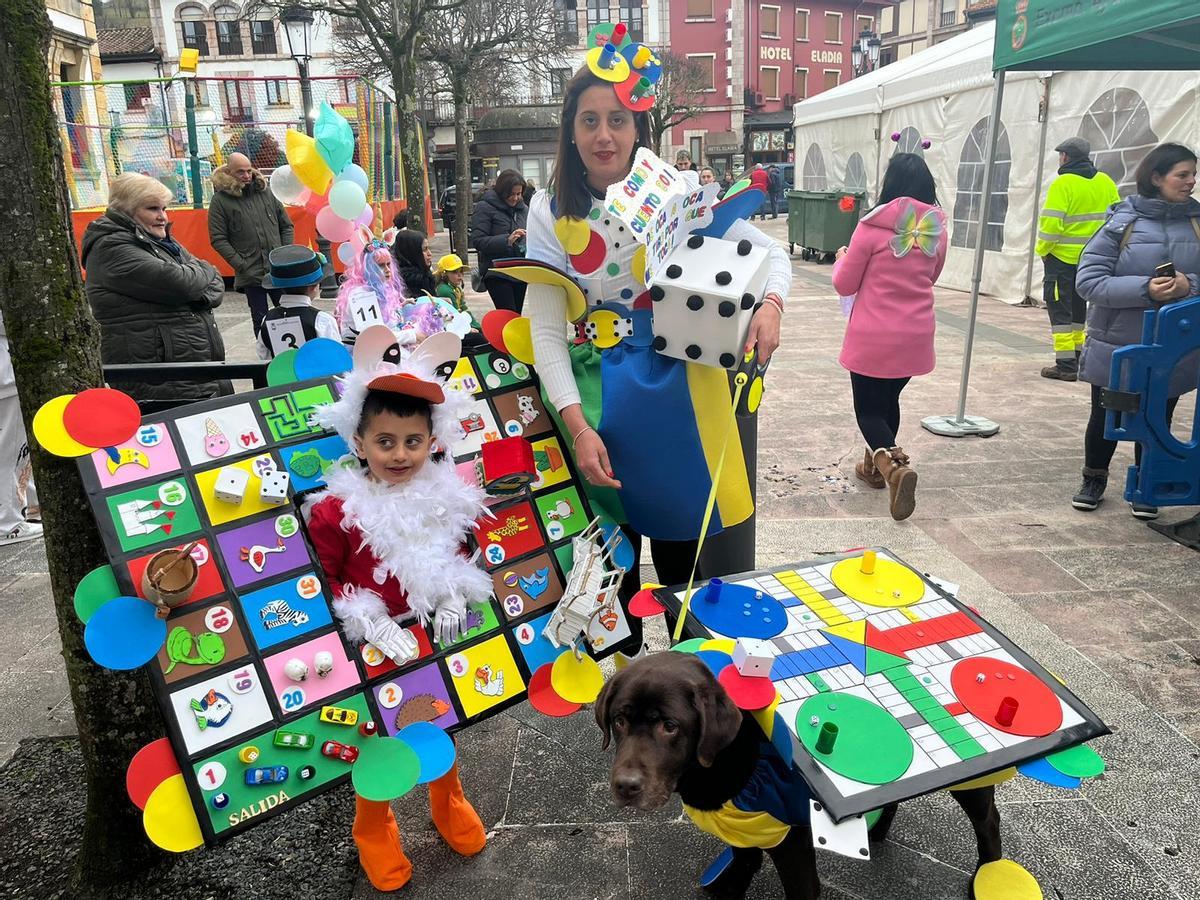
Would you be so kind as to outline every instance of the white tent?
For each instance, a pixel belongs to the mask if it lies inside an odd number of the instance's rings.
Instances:
[[[941,285],[968,291],[979,220],[992,92],[992,54],[995,24],[990,22],[795,105],[794,114],[798,169],[797,186],[812,189],[863,188],[876,193],[889,158],[898,148],[923,152],[937,182],[940,199],[951,218],[951,246]],[[1165,140],[1176,140],[1195,148],[1200,142],[1200,74],[1189,72],[1008,72],[997,152],[981,291],[1017,303],[1029,292],[1040,297],[1041,263],[1032,253],[1039,208],[1058,165],[1052,147],[1076,134],[1090,140],[1096,165],[1117,180],[1123,195],[1132,192],[1134,168],[1148,149]],[[933,142],[929,150],[920,150],[921,140]],[[899,144],[892,142],[892,133],[901,134]]]

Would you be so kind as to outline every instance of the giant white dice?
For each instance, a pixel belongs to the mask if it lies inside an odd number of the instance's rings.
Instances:
[[[756,308],[763,298],[769,267],[767,250],[745,239],[736,242],[693,234],[675,249],[650,280],[649,289],[653,305],[654,349],[663,355],[715,367],[734,369],[739,364],[750,323]]]
[[[242,503],[249,480],[249,472],[242,468],[227,466],[220,469],[214,484],[214,493],[216,498],[224,502],[237,505]]]
[[[276,469],[262,474],[259,498],[262,502],[271,505],[282,505],[288,501],[288,488],[291,480],[288,472]]]

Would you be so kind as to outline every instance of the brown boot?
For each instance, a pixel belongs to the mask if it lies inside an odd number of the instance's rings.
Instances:
[[[872,453],[869,449],[865,449],[863,462],[855,465],[855,476],[872,488],[879,489],[886,487],[886,481],[876,468],[872,458]]]
[[[917,483],[917,474],[908,465],[909,459],[899,447],[875,450],[873,458],[874,464],[890,488],[889,508],[893,520],[900,521],[909,517],[915,509],[915,491]]]

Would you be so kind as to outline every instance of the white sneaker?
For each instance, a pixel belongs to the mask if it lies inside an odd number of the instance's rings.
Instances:
[[[43,538],[43,528],[40,524],[28,522],[21,522],[5,534],[0,535],[0,546],[5,546]]]

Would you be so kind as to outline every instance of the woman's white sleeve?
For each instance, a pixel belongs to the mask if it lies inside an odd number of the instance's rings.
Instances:
[[[746,239],[759,246],[767,248],[770,265],[765,291],[766,294],[776,294],[786,302],[792,283],[793,274],[791,261],[781,244],[744,220],[737,220],[729,227],[724,236],[725,240],[737,241]]]
[[[547,285],[530,284],[527,288],[523,314],[530,320],[536,371],[551,403],[558,409],[581,402],[571,365],[567,341],[566,297],[563,289]],[[540,190],[532,197],[527,225],[527,258],[547,263],[565,272],[567,268],[567,257],[554,232],[554,221],[546,191]]]
[[[557,410],[581,401],[571,364],[566,337],[566,294],[561,288],[548,285],[532,284],[527,287],[524,312],[530,322],[535,361],[534,367],[550,401]]]

